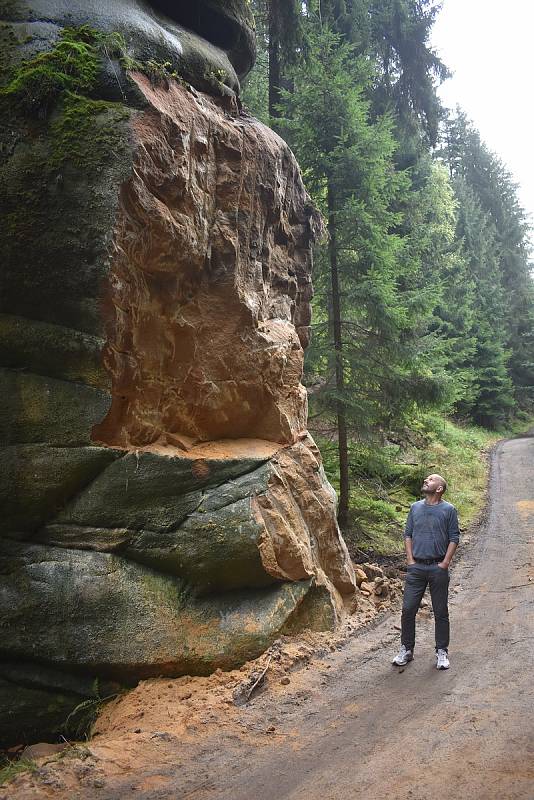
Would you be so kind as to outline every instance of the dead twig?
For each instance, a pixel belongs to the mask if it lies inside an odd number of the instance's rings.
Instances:
[[[258,676],[254,673],[249,681],[243,685],[240,686],[234,691],[233,696],[234,704],[238,706],[246,704],[250,699],[253,693],[263,682],[268,669],[272,660],[272,656],[270,656],[265,667]],[[255,679],[251,686],[250,684],[250,680]]]
[[[526,583],[517,585],[512,585],[504,587],[504,590],[514,589],[519,588],[521,588],[529,586],[534,586],[534,583],[530,582]]]

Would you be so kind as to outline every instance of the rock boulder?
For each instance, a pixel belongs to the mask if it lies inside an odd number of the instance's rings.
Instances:
[[[75,709],[96,705],[118,687],[148,676],[208,673],[216,668],[231,668],[261,653],[282,632],[333,627],[357,584],[335,517],[335,496],[322,471],[320,455],[306,430],[306,393],[300,382],[310,320],[311,246],[321,224],[307,197],[295,159],[281,138],[240,109],[239,80],[253,63],[253,41],[247,2],[62,2],[2,3],[1,44],[0,210],[3,221],[0,302],[0,377],[4,401],[0,415],[2,446],[0,549],[0,745],[58,734]]]

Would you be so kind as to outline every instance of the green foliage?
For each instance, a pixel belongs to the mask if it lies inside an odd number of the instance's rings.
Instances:
[[[248,112],[265,124],[269,125],[270,121],[268,106],[268,83],[267,79],[268,73],[267,55],[264,51],[259,53],[256,63],[244,82],[242,94],[242,99],[245,107]]]
[[[427,413],[411,421],[410,428],[405,430],[393,443],[378,445],[372,442],[352,442],[350,450],[351,477],[350,524],[343,534],[354,559],[362,558],[362,553],[382,556],[402,553],[404,548],[402,534],[410,504],[419,498],[423,477],[434,471],[444,475],[448,482],[447,499],[458,507],[462,531],[477,518],[484,505],[488,468],[487,454],[492,445],[506,432],[493,433],[477,426],[455,423],[436,413]],[[320,435],[316,437],[323,454],[327,474],[336,487],[338,469],[336,444]],[[529,424],[527,420],[522,422],[521,431]]]
[[[492,427],[497,426],[509,417],[517,403],[527,406],[531,402],[534,382],[534,285],[531,272],[529,234],[524,212],[519,206],[516,187],[502,162],[484,146],[479,134],[459,110],[445,124],[443,136],[443,146],[439,154],[449,168],[458,203],[457,241],[465,266],[466,280],[471,298],[471,317],[468,330],[476,345],[469,363],[473,373],[472,390],[468,396],[458,399],[457,409],[480,423]]]
[[[20,774],[36,772],[38,768],[37,764],[33,761],[29,759],[12,760],[6,759],[3,764],[0,760],[0,786],[7,784]]]
[[[434,340],[425,337],[426,327],[440,294],[426,269],[425,282],[421,281],[421,271],[429,265],[435,278],[454,237],[454,202],[444,171],[429,165],[416,190],[409,172],[395,169],[392,119],[386,116],[372,122],[366,93],[372,77],[367,60],[356,56],[353,46],[321,24],[307,30],[307,58],[292,73],[294,92],[285,92],[286,127],[309,189],[325,215],[330,214],[326,201],[327,188],[335,202],[336,250],[342,299],[341,321],[345,386],[333,385],[332,311],[329,266],[331,254],[329,245],[323,244],[316,253],[314,336],[307,363],[307,382],[320,387],[314,394],[316,408],[329,415],[341,401],[347,413],[350,427],[354,432],[404,424],[405,418],[417,408],[448,404],[452,391],[441,363],[436,363]]]
[[[63,727],[67,737],[76,740],[80,740],[90,735],[91,730],[103,708],[106,702],[113,698],[92,698],[79,703],[68,716]]]
[[[178,79],[178,74],[173,67],[172,63],[168,61],[162,62],[158,62],[154,60],[149,60],[145,62],[139,62],[139,66],[154,83],[161,83],[167,85],[171,78]]]

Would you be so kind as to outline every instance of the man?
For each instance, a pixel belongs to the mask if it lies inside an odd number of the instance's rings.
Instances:
[[[391,663],[401,667],[413,659],[415,643],[415,618],[427,585],[429,585],[435,621],[436,668],[448,669],[450,665],[448,656],[449,636],[448,590],[450,577],[448,570],[459,541],[459,530],[457,512],[453,505],[443,500],[442,496],[446,489],[447,483],[439,474],[431,474],[423,481],[422,492],[426,498],[411,505],[404,534],[407,563],[407,573],[404,592],[401,625],[401,649]]]

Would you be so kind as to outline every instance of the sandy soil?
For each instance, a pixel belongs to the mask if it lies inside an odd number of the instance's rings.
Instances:
[[[357,797],[420,800],[468,798],[475,800],[531,800],[534,796],[534,688],[531,676],[534,652],[534,489],[531,478],[534,464],[534,439],[523,438],[500,443],[493,456],[490,499],[485,520],[462,542],[461,557],[452,571],[450,671],[435,670],[432,615],[426,609],[419,612],[416,659],[403,670],[389,664],[398,646],[398,600],[394,613],[384,612],[377,616],[368,600],[337,635],[305,635],[295,640],[281,639],[265,656],[233,673],[217,673],[209,678],[145,681],[126,697],[107,706],[97,725],[94,739],[84,747],[67,748],[59,759],[44,761],[36,774],[22,776],[0,791],[0,800],[34,800],[38,798],[113,800],[130,796],[144,800],[269,800],[280,797],[292,800],[346,800]],[[234,696],[251,686],[267,665],[265,683],[244,706],[235,706]]]

